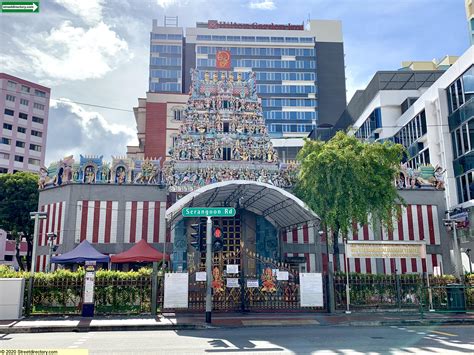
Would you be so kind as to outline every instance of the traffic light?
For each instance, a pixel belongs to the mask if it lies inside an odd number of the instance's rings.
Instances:
[[[203,223],[202,219],[201,218],[200,223],[191,224],[191,241],[190,243],[192,247],[196,250],[200,252],[204,252],[206,249],[206,230],[205,219]]]
[[[222,251],[224,247],[223,233],[221,228],[219,227],[213,227],[212,238],[213,236],[212,243],[213,251]]]
[[[190,237],[191,235],[191,240],[190,245],[195,249],[198,251],[200,251],[201,247],[201,241],[200,224],[198,223],[194,223],[196,224],[191,224],[191,232]]]

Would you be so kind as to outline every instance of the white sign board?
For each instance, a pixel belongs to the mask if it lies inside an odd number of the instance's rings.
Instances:
[[[300,273],[300,307],[324,307],[323,294],[322,273]]]
[[[238,278],[227,278],[226,281],[226,286],[229,288],[233,288],[240,287]]]
[[[277,273],[277,280],[280,281],[288,281],[289,277],[289,275],[288,271],[284,271],[278,270]]]
[[[88,303],[86,304],[94,303],[94,290],[95,276],[95,272],[93,271],[87,271],[85,275],[84,296],[83,304],[84,303]]]
[[[259,286],[259,280],[257,279],[249,279],[245,282],[247,283],[247,288],[258,288]]]
[[[375,241],[349,241],[346,245],[347,258],[422,258],[426,258],[426,249],[424,243],[414,242]]]
[[[188,308],[188,273],[165,273],[164,296],[164,308]]]
[[[196,282],[199,281],[206,281],[206,272],[196,272],[195,276],[196,278]]]
[[[227,274],[235,274],[239,273],[239,265],[235,264],[230,264],[226,265],[226,270]]]

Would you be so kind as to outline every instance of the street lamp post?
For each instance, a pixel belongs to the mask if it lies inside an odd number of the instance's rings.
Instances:
[[[38,241],[39,225],[39,220],[46,219],[48,214],[45,212],[36,211],[38,212],[30,212],[30,218],[34,220],[34,228],[33,243],[32,256],[30,273],[28,287],[27,300],[26,313],[29,315],[31,308],[32,293],[33,287],[34,274],[36,266],[36,250]]]
[[[350,314],[351,313],[350,308],[350,294],[349,275],[348,261],[347,254],[347,237],[344,237],[344,244],[345,250],[344,254],[346,277],[346,309],[345,313],[348,314]]]
[[[46,234],[46,235],[48,239],[49,249],[49,255],[46,272],[49,273],[51,269],[51,260],[54,247],[53,241],[57,238],[57,235],[54,233],[50,232]]]

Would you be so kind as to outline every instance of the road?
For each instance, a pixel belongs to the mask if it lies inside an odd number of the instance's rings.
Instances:
[[[0,349],[88,349],[90,354],[214,354],[224,353],[257,354],[263,353],[270,354],[403,354],[412,353],[429,354],[433,353],[450,354],[474,353],[474,326],[394,327],[354,327],[307,326],[303,327],[270,327],[224,328],[206,330],[160,331],[99,332],[81,333],[6,334],[0,335]]]

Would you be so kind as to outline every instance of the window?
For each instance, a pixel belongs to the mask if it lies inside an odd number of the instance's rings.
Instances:
[[[31,133],[32,136],[41,137],[42,137],[42,132],[34,130],[32,130]]]
[[[28,119],[28,115],[25,113],[20,112],[19,114],[19,118],[27,120]]]
[[[26,128],[24,127],[18,127],[17,130],[20,134],[21,133],[25,134],[26,132]]]
[[[32,121],[36,123],[43,124],[44,120],[43,118],[38,118],[40,117],[33,116],[32,119]]]
[[[11,139],[3,137],[2,136],[1,143],[7,145],[11,145]]]
[[[8,169],[6,168],[0,168],[0,173],[8,173]]]
[[[43,110],[44,110],[45,106],[45,105],[37,103],[34,103],[33,107],[36,109]]]
[[[182,110],[174,110],[174,120],[181,120],[182,118]]]
[[[25,93],[30,93],[30,87],[23,85],[21,87],[21,91]]]
[[[35,95],[39,97],[46,97],[46,93],[42,91],[38,90],[35,90]]]
[[[33,144],[30,144],[29,149],[34,151],[41,152],[41,146]]]
[[[16,147],[24,148],[25,146],[25,142],[20,141],[16,141]]]
[[[10,81],[8,81],[7,86],[8,89],[12,89],[15,90],[16,88],[16,82]]]
[[[13,255],[4,255],[4,261],[9,261],[9,262],[13,261]]]
[[[28,164],[35,165],[39,166],[40,164],[40,160],[32,158],[29,158],[28,160]]]
[[[5,109],[4,112],[5,115],[14,116],[14,111],[9,109]]]
[[[20,104],[23,105],[28,106],[29,102],[27,99],[22,99],[24,98],[20,99]]]
[[[10,154],[8,153],[0,152],[0,159],[4,159],[8,160],[10,158]]]
[[[5,123],[3,125],[3,129],[12,130],[12,126],[13,127],[11,124]]]
[[[15,155],[14,160],[18,162],[22,162],[24,161],[24,157],[23,156]]]
[[[15,96],[8,94],[6,96],[6,100],[11,102],[15,102]]]

